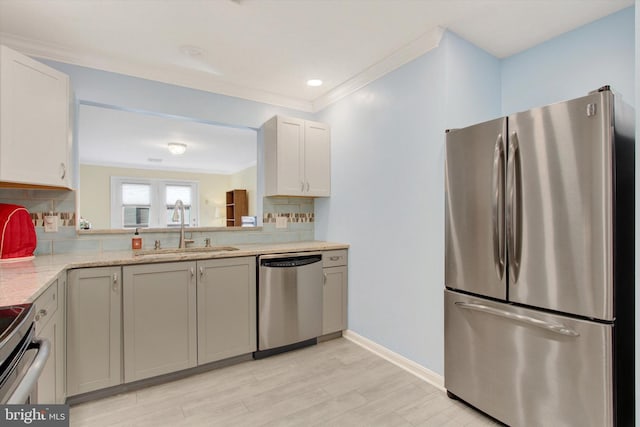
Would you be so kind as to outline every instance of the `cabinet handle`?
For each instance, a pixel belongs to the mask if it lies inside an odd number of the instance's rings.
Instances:
[[[340,259],[342,257],[338,256],[331,256],[330,259],[332,261],[336,261]]]
[[[40,310],[39,310],[35,317],[35,321],[39,321],[41,318],[45,317],[48,313],[46,309],[42,309]]]
[[[190,268],[190,272],[192,279],[195,275],[195,272],[193,267]]]
[[[60,166],[61,175],[60,178],[63,179],[66,177],[66,165],[63,163],[61,163]]]
[[[199,269],[200,277],[203,278],[204,274],[204,270],[203,266],[200,266]]]
[[[310,185],[308,181],[306,184],[306,190],[308,193],[310,189]]]
[[[113,273],[113,282],[112,289],[114,292],[118,292],[118,275],[117,273]]]
[[[471,302],[456,301],[454,304],[463,309],[472,310],[486,313],[497,316],[503,317],[511,320],[547,330],[559,334],[571,337],[577,337],[581,335],[578,332],[562,324],[548,321],[509,311],[500,309],[482,304]]]
[[[301,182],[301,191],[304,192],[304,188],[305,184],[304,182]]]
[[[326,285],[327,279],[327,274],[325,273],[323,273],[323,279],[324,277],[323,285]]]

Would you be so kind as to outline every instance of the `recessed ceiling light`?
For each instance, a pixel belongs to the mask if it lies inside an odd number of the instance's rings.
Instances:
[[[323,84],[322,80],[318,79],[311,79],[307,81],[307,85],[313,87],[317,87],[322,85]]]
[[[168,149],[172,155],[180,155],[182,154],[186,151],[187,145],[183,143],[171,142],[172,143],[168,143]]]

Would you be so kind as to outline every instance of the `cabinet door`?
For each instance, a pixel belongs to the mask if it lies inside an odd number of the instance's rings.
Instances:
[[[198,365],[252,352],[256,350],[256,270],[254,257],[245,257],[202,261],[198,261]]]
[[[0,46],[0,180],[5,181],[41,185],[70,187],[68,165],[69,139],[69,80],[68,76],[28,57],[5,47]]]
[[[166,263],[123,267],[123,282],[124,296],[123,303],[124,325],[124,377],[126,383],[196,366],[197,358],[196,323],[196,293],[195,262]]]
[[[38,404],[53,404],[57,403],[56,393],[57,383],[63,379],[57,377],[56,367],[58,359],[58,354],[57,349],[59,344],[56,339],[56,333],[59,327],[57,320],[54,318],[38,333],[38,337],[50,341],[50,353],[46,363],[38,379],[37,386],[37,392],[36,399]]]
[[[323,268],[324,277],[323,298],[323,328],[322,333],[325,334],[345,330],[347,327],[347,266]]]
[[[107,267],[70,270],[68,274],[67,299],[67,394],[70,396],[116,385],[122,383],[121,374],[121,283],[120,267]]]
[[[57,280],[51,284],[35,302],[35,328],[36,336],[47,340],[50,344],[50,353],[42,372],[38,379],[37,390],[36,403],[49,404],[53,404],[57,403],[58,387],[63,381],[60,373],[57,369],[63,356],[60,352],[62,340],[58,338],[62,323],[58,319],[59,315],[62,311],[62,307],[58,307],[59,299],[58,290],[59,281]]]
[[[330,174],[331,168],[330,129],[328,125],[322,123],[306,121],[305,126],[304,164],[305,182],[304,195],[311,196],[325,197],[330,196]]]
[[[276,169],[277,179],[277,194],[282,195],[303,195],[304,185],[304,173],[303,169],[304,163],[304,121],[299,119],[278,117],[277,126],[277,164]]]
[[[55,348],[56,360],[55,364],[56,386],[56,403],[60,404],[64,404],[66,400],[66,345],[66,328],[65,324],[66,314],[66,301],[67,275],[66,270],[58,276],[58,291],[57,300],[58,298],[57,312],[55,318],[56,323],[54,329],[55,338],[56,344]]]

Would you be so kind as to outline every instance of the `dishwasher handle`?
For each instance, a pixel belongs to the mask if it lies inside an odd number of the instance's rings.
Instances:
[[[298,267],[307,265],[322,261],[322,254],[311,254],[313,255],[293,256],[288,256],[273,258],[260,259],[260,267],[277,268],[285,268]]]

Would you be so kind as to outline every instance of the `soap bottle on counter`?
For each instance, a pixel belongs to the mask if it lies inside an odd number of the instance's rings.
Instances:
[[[133,250],[137,250],[142,248],[142,239],[139,234],[139,228],[136,228],[134,235],[134,237],[132,239],[132,248]]]

